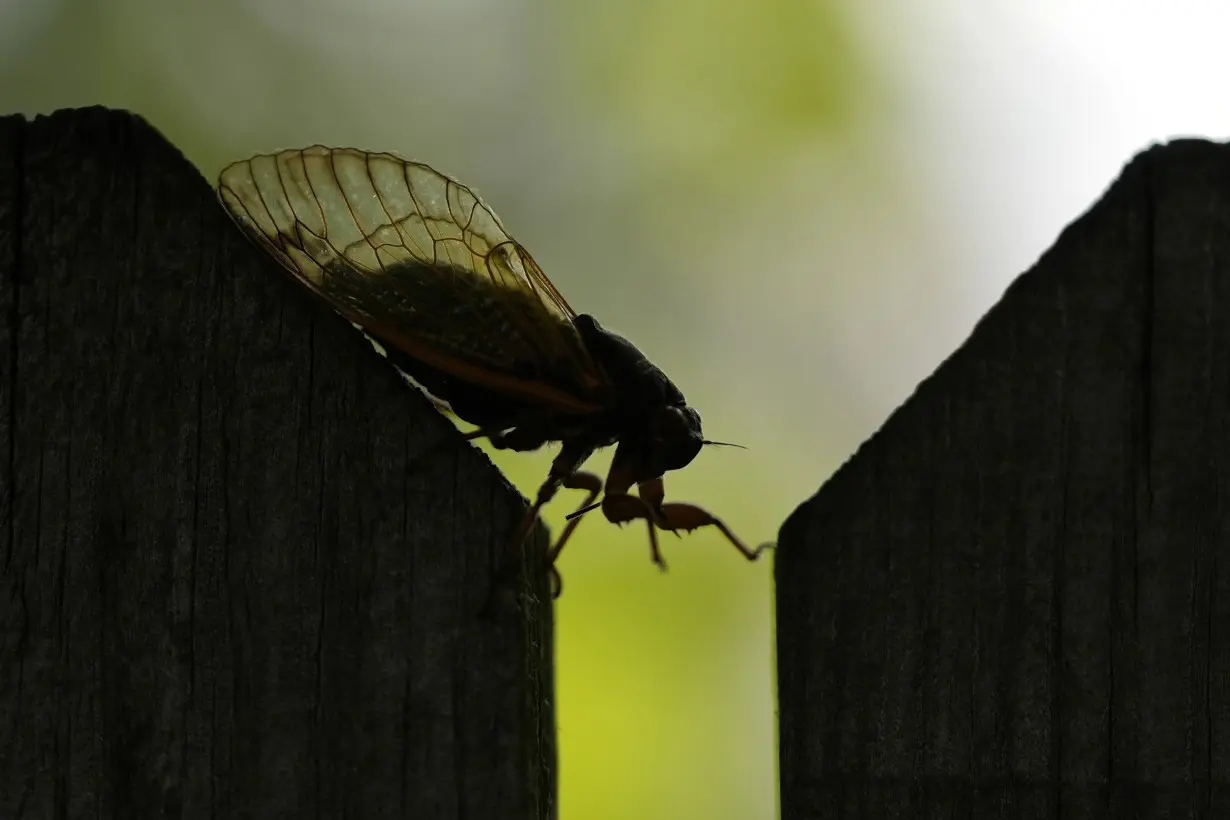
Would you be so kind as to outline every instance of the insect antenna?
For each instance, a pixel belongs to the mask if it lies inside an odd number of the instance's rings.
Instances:
[[[567,515],[565,520],[571,521],[601,506],[603,502],[597,501],[579,509]]]

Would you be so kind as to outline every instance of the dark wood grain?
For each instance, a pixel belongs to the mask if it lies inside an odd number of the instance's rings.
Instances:
[[[1019,278],[966,342],[781,530],[777,566],[782,818],[1230,818],[1230,364],[1230,146],[1183,140],[1140,154],[1092,210],[1071,225],[1031,271]]]
[[[556,812],[550,613],[545,574],[525,570],[522,604],[485,621],[479,613],[525,500],[349,327],[245,242],[214,200],[210,185],[151,128],[128,114],[92,109],[37,119],[0,118],[0,715],[0,818],[153,817],[551,818]],[[538,532],[532,550],[541,561],[544,533]]]

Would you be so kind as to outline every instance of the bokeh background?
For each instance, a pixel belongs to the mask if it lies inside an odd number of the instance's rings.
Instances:
[[[750,449],[709,448],[690,467],[667,478],[670,497],[704,503],[753,544],[775,538],[778,526],[962,340],[996,298],[1111,181],[1125,161],[1150,142],[1187,134],[1220,137],[1230,130],[1230,7],[1210,0],[933,0],[209,0],[0,0],[0,114],[102,103],[140,112],[179,145],[209,179],[231,158],[315,142],[396,151],[450,172],[480,191],[576,307],[635,340],[703,412],[707,434]],[[558,605],[558,710],[563,820],[619,818],[771,818],[777,815],[771,560],[749,566],[714,531],[664,539],[669,575],[652,568],[641,528],[618,530],[592,515],[561,560],[567,590]],[[548,453],[495,459],[530,494],[551,458]],[[557,529],[570,503],[562,499],[546,518]]]

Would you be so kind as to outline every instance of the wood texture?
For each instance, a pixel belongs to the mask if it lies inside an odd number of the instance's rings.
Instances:
[[[0,818],[161,817],[547,818],[556,816],[550,613],[545,574],[527,572],[521,606],[484,621],[479,613],[524,501],[424,398],[406,386],[357,333],[246,243],[215,202],[210,185],[147,125],[128,114],[93,109],[36,119],[0,118],[0,699]],[[541,561],[541,530],[532,546]]]
[[[1230,146],[1182,140],[1140,154],[1094,208],[1068,228],[1032,270],[1017,280],[966,342],[782,529],[777,562],[782,818],[1230,818],[1230,437]]]

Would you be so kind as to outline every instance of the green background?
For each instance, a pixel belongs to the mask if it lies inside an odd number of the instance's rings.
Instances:
[[[775,539],[778,527],[962,339],[979,315],[1147,140],[1180,129],[1217,128],[1184,109],[1171,119],[1127,116],[1165,88],[1118,88],[1126,66],[1086,47],[1091,38],[1131,47],[1131,30],[1063,22],[1059,11],[1098,3],[1025,4],[1050,11],[1019,15],[1003,3],[912,4],[821,0],[336,0],[183,0],[4,0],[0,5],[0,112],[32,113],[99,103],[138,111],[164,132],[211,180],[226,162],[260,152],[319,143],[395,151],[453,174],[482,194],[575,307],[630,338],[680,386],[705,419],[705,434],[749,449],[707,448],[688,469],[667,476],[667,498],[695,501],[716,512],[750,544]],[[563,818],[769,818],[777,815],[771,560],[749,565],[712,530],[662,540],[669,574],[652,567],[642,527],[619,530],[593,514],[560,560],[567,590],[558,604],[558,710]],[[552,453],[493,457],[527,495],[544,475]],[[574,500],[565,493],[545,517],[556,531]],[[610,453],[590,464],[604,471]]]

